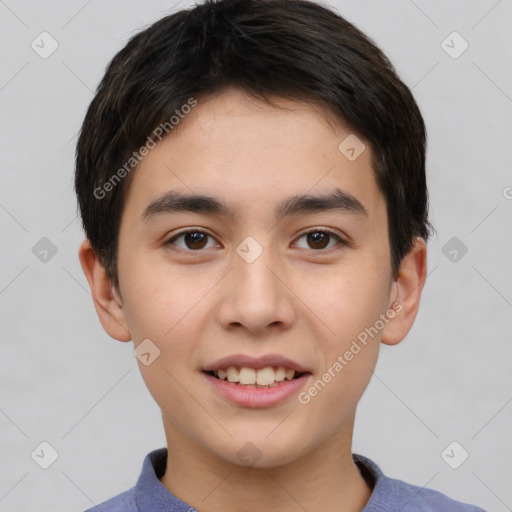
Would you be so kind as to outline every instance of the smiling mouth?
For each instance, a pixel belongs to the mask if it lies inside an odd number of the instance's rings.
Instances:
[[[307,372],[297,372],[296,370],[283,367],[273,367],[271,366],[257,369],[246,367],[239,367],[231,366],[224,369],[220,369],[212,371],[205,371],[205,373],[220,380],[225,381],[237,386],[257,388],[268,388],[278,386],[285,382],[297,379],[309,373]]]

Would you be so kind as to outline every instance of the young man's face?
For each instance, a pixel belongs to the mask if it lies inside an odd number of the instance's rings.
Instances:
[[[273,108],[232,90],[208,101],[201,101],[182,122],[181,130],[163,141],[145,157],[135,172],[127,197],[119,233],[118,268],[122,308],[112,314],[131,334],[124,338],[114,323],[101,319],[111,334],[119,339],[132,338],[136,347],[144,340],[151,340],[148,359],[154,358],[154,344],[161,353],[150,365],[139,364],[144,380],[161,409],[170,446],[181,444],[241,465],[248,454],[262,467],[289,463],[328,442],[345,443],[350,439],[356,405],[367,385],[376,362],[380,342],[396,343],[403,337],[415,318],[401,319],[401,313],[388,313],[395,299],[401,299],[398,285],[392,279],[386,202],[376,185],[369,146],[354,160],[351,150],[342,154],[338,146],[351,132],[340,125],[334,132],[318,109],[279,100],[286,109]],[[307,373],[302,377],[267,388],[244,387],[240,384],[222,382],[204,369],[225,369],[229,366],[261,368],[281,366]],[[230,213],[174,210],[162,198],[169,194],[209,196],[226,205]],[[323,208],[321,198],[316,206],[286,213],[290,198],[307,195],[324,198],[338,192],[337,208]],[[357,336],[373,327],[365,345]],[[266,370],[259,377],[272,380],[280,378]],[[250,380],[253,372],[244,368],[243,375]],[[179,237],[186,229],[197,233]],[[343,202],[341,195],[353,196]]]

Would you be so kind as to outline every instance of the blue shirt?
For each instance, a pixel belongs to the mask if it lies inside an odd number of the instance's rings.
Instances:
[[[387,477],[373,461],[361,455],[353,454],[353,459],[365,479],[373,490],[370,498],[362,512],[485,512],[482,508],[452,500],[438,491],[412,485],[399,480]],[[97,506],[89,509],[85,512],[154,512],[198,512],[194,508],[179,499],[163,486],[159,480],[165,472],[167,457],[167,448],[163,448],[150,452],[145,458],[141,473],[135,486],[129,490],[124,492]]]

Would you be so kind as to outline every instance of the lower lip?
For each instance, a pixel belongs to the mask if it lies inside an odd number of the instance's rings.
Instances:
[[[263,388],[254,388],[231,383],[227,381],[219,379],[203,372],[204,376],[213,387],[215,391],[225,398],[238,405],[248,407],[270,407],[278,404],[298,393],[310,376],[310,374],[305,374],[295,379],[282,381],[279,385],[273,387]]]

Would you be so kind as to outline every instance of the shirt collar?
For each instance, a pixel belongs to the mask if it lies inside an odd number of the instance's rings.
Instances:
[[[193,508],[173,495],[159,480],[165,472],[167,459],[167,448],[160,448],[149,453],[144,460],[142,470],[135,487],[135,498],[137,506],[140,512],[195,512]],[[380,468],[373,461],[359,454],[353,454],[352,456],[362,475],[373,490],[370,499],[362,512],[370,512],[377,511],[376,505],[378,504],[380,492],[384,485],[385,478]]]

